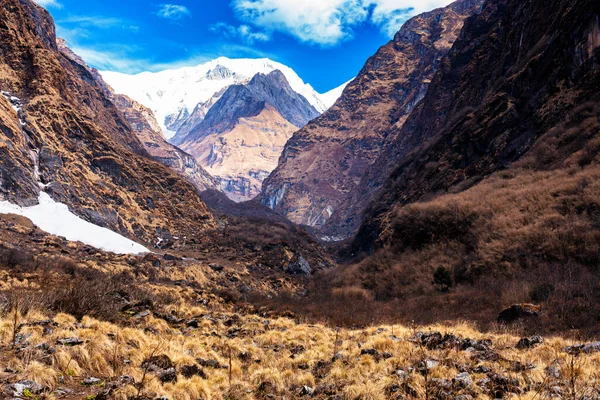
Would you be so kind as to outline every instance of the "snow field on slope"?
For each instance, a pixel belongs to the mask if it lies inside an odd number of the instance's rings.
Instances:
[[[78,241],[102,250],[119,254],[134,254],[149,253],[148,249],[137,243],[125,237],[106,228],[100,227],[84,220],[71,213],[66,205],[56,202],[46,192],[40,192],[38,205],[30,207],[21,207],[6,201],[0,201],[0,213],[20,215],[29,219],[42,230],[53,235],[65,237],[68,241]]]

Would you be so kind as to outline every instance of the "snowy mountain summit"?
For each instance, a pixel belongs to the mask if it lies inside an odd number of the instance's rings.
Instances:
[[[151,109],[159,122],[167,139],[173,137],[197,107],[209,108],[214,102],[214,97],[223,93],[225,89],[233,85],[246,83],[259,73],[266,74],[278,70],[282,72],[293,90],[304,97],[320,114],[328,109],[337,98],[330,94],[341,92],[340,87],[322,95],[315,91],[311,85],[306,83],[290,68],[280,63],[267,59],[232,59],[221,57],[197,66],[157,72],[145,72],[135,75],[130,75],[114,72],[104,71],[100,73],[106,81],[117,93],[124,94]]]

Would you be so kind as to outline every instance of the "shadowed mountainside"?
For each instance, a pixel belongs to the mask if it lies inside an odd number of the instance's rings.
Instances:
[[[369,168],[394,139],[392,132],[402,125],[415,106],[425,95],[430,82],[463,26],[464,19],[478,11],[483,0],[462,0],[444,8],[425,13],[408,21],[390,42],[369,59],[357,77],[346,88],[341,97],[332,108],[297,132],[287,144],[280,159],[278,167],[264,183],[260,201],[296,223],[310,226],[320,230],[334,213],[344,215],[357,214],[341,229],[322,230],[324,236],[348,237],[356,231],[360,223],[360,215],[367,204],[363,202],[353,204],[345,201],[356,191],[368,190],[360,180]]]

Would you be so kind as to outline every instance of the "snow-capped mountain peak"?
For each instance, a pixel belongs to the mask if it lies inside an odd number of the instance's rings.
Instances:
[[[170,138],[174,136],[179,125],[183,122],[182,118],[191,114],[197,105],[209,101],[215,94],[232,85],[244,83],[259,73],[267,74],[275,70],[281,71],[288,81],[292,89],[306,98],[311,105],[320,113],[324,112],[330,105],[330,99],[323,100],[321,96],[311,85],[306,83],[290,68],[280,63],[265,58],[261,59],[232,59],[224,57],[220,57],[214,60],[195,66],[156,72],[144,72],[134,75],[129,75],[116,72],[102,71],[101,75],[105,80],[117,93],[124,94],[151,109],[157,118],[166,137]]]

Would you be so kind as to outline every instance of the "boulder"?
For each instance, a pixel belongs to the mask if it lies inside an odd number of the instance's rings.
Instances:
[[[82,381],[82,384],[90,386],[99,384],[103,381],[101,379],[93,377],[88,377]]]
[[[159,372],[158,375],[159,380],[163,383],[170,383],[177,382],[177,374],[175,368],[169,368]]]
[[[194,376],[198,376],[204,379],[207,379],[207,376],[203,370],[196,365],[195,364],[193,365],[188,365],[181,367],[180,371],[181,375],[188,379]]]
[[[288,266],[288,273],[295,275],[303,275],[310,276],[312,273],[312,269],[309,263],[301,256],[291,262]]]
[[[23,380],[16,383],[8,385],[5,393],[11,396],[16,396],[20,397],[24,395],[24,393],[29,393],[33,395],[39,395],[44,391],[44,387],[38,383],[34,381],[30,380]]]
[[[314,389],[310,387],[305,385],[300,390],[300,396],[312,396],[314,393]]]
[[[538,317],[541,312],[541,306],[525,303],[521,303],[519,304],[515,304],[503,310],[497,317],[497,321],[501,323],[510,323],[516,321],[520,319],[531,317]]]
[[[472,385],[472,380],[469,373],[467,372],[464,372],[457,374],[455,378],[454,379],[454,384],[459,387],[462,388],[466,388]]]
[[[517,350],[518,349],[529,349],[543,343],[543,338],[540,336],[533,336],[529,338],[524,338],[520,339],[516,345]]]

